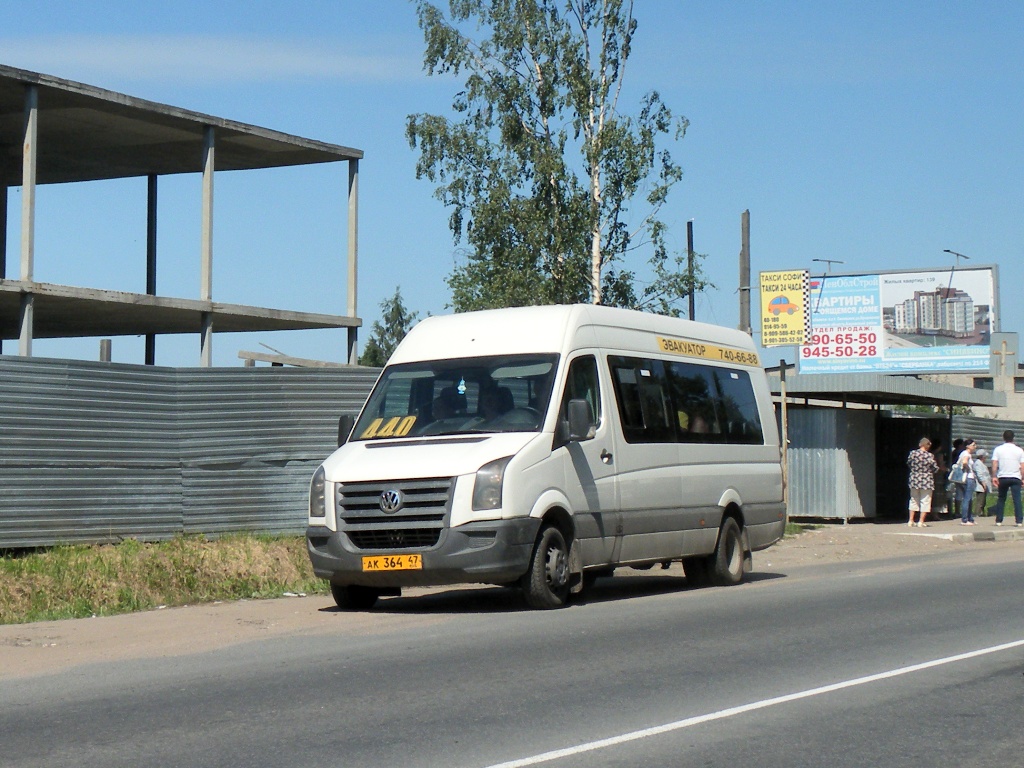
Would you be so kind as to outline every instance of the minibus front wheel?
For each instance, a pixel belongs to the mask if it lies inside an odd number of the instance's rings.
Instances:
[[[358,585],[340,585],[332,582],[330,586],[332,595],[338,607],[343,610],[369,610],[375,605],[380,595],[380,591],[374,588]]]
[[[541,529],[531,557],[529,568],[521,580],[521,587],[526,601],[529,606],[536,609],[547,609],[560,607],[566,603],[570,589],[569,551],[564,536],[558,528],[552,525],[545,525]]]

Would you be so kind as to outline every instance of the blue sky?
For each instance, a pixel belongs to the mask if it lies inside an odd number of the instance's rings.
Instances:
[[[709,255],[703,267],[715,287],[697,298],[696,319],[733,326],[739,322],[738,263],[741,212],[750,209],[752,271],[822,267],[814,258],[839,260],[836,273],[951,266],[947,248],[971,256],[970,265],[999,264],[1002,331],[1024,331],[1024,304],[1015,292],[1024,282],[1024,54],[1020,41],[1024,4],[1013,2],[699,2],[636,0],[638,31],[627,73],[627,106],[652,88],[691,126],[672,152],[685,172],[664,213],[673,250],[686,251],[686,220],[694,219],[695,251]],[[284,3],[252,0],[220,3],[44,2],[27,13],[19,3],[0,4],[0,62],[210,114],[361,149],[359,221],[361,342],[367,338],[380,302],[400,287],[407,306],[422,315],[445,313],[449,296],[445,280],[459,254],[447,226],[448,213],[414,174],[416,156],[403,137],[407,114],[446,111],[459,82],[422,73],[422,39],[412,4],[399,0]],[[333,167],[223,174],[215,178],[214,300],[338,314],[345,313],[345,164]],[[36,280],[145,292],[145,179],[43,187],[38,192]],[[161,179],[158,291],[165,295],[199,298],[199,174]],[[237,366],[239,349],[265,351],[264,344],[299,357],[343,360],[345,331],[215,336],[214,363]],[[160,337],[157,364],[197,365],[198,337]],[[35,355],[97,358],[98,342],[35,341]],[[8,276],[16,278],[20,190],[10,190]],[[142,339],[118,338],[112,342],[115,362],[142,362]],[[793,358],[791,349],[766,354]]]

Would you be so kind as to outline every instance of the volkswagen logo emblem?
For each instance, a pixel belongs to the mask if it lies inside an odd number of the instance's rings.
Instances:
[[[390,489],[381,493],[379,500],[379,506],[382,511],[387,514],[394,514],[403,507],[404,497],[401,491],[396,489]]]

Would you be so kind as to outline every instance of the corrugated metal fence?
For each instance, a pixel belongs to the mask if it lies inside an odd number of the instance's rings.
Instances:
[[[215,534],[236,531],[295,533],[304,531],[309,476],[336,445],[338,415],[357,412],[380,370],[365,368],[290,368],[184,369],[0,356],[0,548],[47,546],[59,543],[114,541],[128,536],[157,541],[183,532]]]
[[[844,520],[874,516],[876,487],[875,472],[874,411],[825,408],[791,408],[788,412],[789,441],[788,452],[788,513],[790,517],[840,518]]]
[[[1012,430],[1015,434],[1015,443],[1024,444],[1024,422],[992,419],[971,416],[955,415],[952,418],[952,438],[967,438],[974,439],[980,447],[985,448],[991,458],[992,450],[1003,442],[1002,433],[1006,430]]]

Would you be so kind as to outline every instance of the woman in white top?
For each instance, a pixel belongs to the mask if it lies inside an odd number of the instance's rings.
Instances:
[[[976,442],[972,439],[966,439],[963,444],[963,448],[955,464],[961,468],[963,475],[963,481],[955,483],[956,498],[961,514],[961,525],[975,525],[972,509],[972,504],[977,481],[972,454],[976,447]]]

